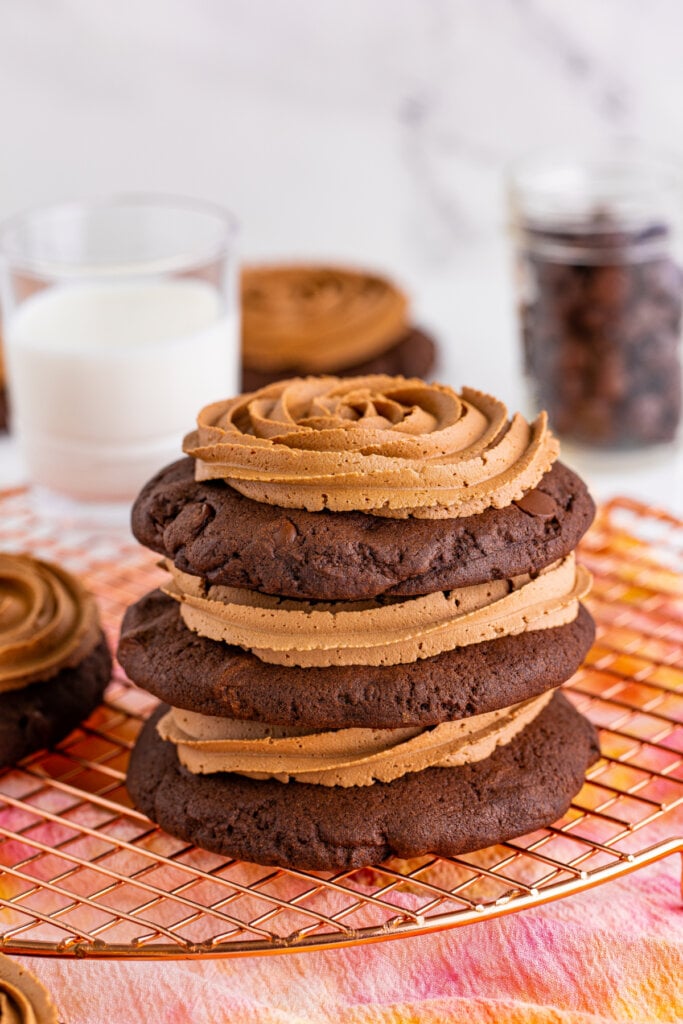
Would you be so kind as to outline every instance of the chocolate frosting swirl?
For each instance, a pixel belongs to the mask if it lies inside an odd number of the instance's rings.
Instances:
[[[365,665],[404,664],[506,635],[558,627],[576,619],[580,600],[590,589],[590,574],[570,556],[540,571],[534,578],[526,575],[418,597],[380,601],[323,603],[285,599],[237,588],[206,585],[202,580],[179,571],[171,562],[165,563],[173,579],[163,590],[181,604],[181,617],[190,630],[209,638],[243,647],[265,662],[303,667],[358,664]]]
[[[327,786],[367,786],[377,781],[389,782],[406,774],[434,766],[449,767],[470,763],[489,757],[498,746],[507,744],[547,705],[554,694],[552,690],[526,702],[462,720],[447,722],[426,729],[412,728],[385,729],[355,728],[319,733],[199,715],[173,708],[156,724],[161,737],[175,744],[182,765],[195,774],[230,771],[258,778],[275,778],[282,782],[296,781]]]
[[[0,1023],[5,1024],[57,1024],[57,1014],[56,1009],[46,989],[32,974],[21,965],[5,956],[0,956]]]
[[[262,371],[294,374],[302,372],[324,373],[342,370],[380,355],[398,341],[407,328],[407,300],[404,294],[386,279],[369,273],[327,266],[284,265],[247,268],[242,275],[242,343],[244,364]]]
[[[100,638],[100,627],[96,605],[93,597],[74,576],[53,564],[24,555],[0,553],[0,692],[20,689],[32,683],[47,680],[66,667],[75,667],[95,648]]]
[[[186,437],[183,449],[196,460],[196,479],[222,478],[247,497],[273,505],[310,510],[359,511],[389,517],[456,518],[507,506],[537,485],[559,455],[559,445],[548,428],[544,412],[531,425],[518,413],[509,421],[505,404],[490,396],[467,387],[459,394],[446,386],[398,377],[375,375],[342,380],[334,377],[300,378],[272,384],[256,392],[204,407],[197,418],[198,429]]]

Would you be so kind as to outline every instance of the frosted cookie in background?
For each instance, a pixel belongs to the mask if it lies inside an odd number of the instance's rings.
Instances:
[[[407,295],[389,279],[376,273],[354,268],[328,265],[286,263],[248,266],[242,270],[242,390],[251,392],[280,379],[311,374],[330,374],[344,377],[380,373],[410,377],[428,377],[434,368],[437,354],[436,344],[430,335],[413,325]]]
[[[8,394],[2,337],[0,334],[0,433],[7,431],[9,427]]]
[[[112,660],[102,629],[94,597],[75,576],[53,563],[37,559],[27,554],[0,553],[0,766],[12,765],[29,754],[59,742],[98,706],[111,676]]]

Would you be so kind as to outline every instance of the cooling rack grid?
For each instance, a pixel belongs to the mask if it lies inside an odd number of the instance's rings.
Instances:
[[[102,706],[57,748],[26,759],[18,768],[0,773],[0,950],[8,953],[69,957],[162,959],[302,951],[417,934],[495,917],[585,890],[683,849],[683,522],[646,506],[618,498],[603,508],[579,553],[596,578],[590,604],[598,625],[598,638],[584,667],[565,688],[573,702],[600,727],[602,755],[565,817],[551,827],[471,855],[388,862],[376,868],[328,874],[269,868],[229,860],[190,846],[161,832],[130,805],[124,786],[127,759],[142,722],[154,705],[154,699],[134,687],[118,667]],[[104,531],[66,520],[48,523],[34,514],[25,492],[0,494],[0,550],[24,550],[56,560],[82,575],[98,597],[106,630],[114,644],[124,608],[154,586],[161,575],[154,559],[122,533]]]

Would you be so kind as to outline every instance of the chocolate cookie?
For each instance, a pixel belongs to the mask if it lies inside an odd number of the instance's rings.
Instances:
[[[295,782],[285,784],[272,780],[256,780],[233,774],[193,775],[179,764],[174,746],[158,737],[155,724],[167,708],[161,707],[145,726],[131,757],[127,786],[135,805],[168,832],[184,840],[229,857],[308,870],[348,869],[381,862],[390,856],[414,857],[428,852],[451,856],[486,847],[550,824],[564,813],[581,786],[586,768],[599,757],[596,729],[559,694],[514,740],[481,762],[454,768],[433,768],[367,787],[335,788]]]
[[[31,684],[23,689],[0,693],[0,766],[12,765],[34,751],[53,745],[65,737],[98,706],[111,676],[112,659],[103,635],[98,645],[77,667],[63,669],[48,681]]]
[[[316,731],[352,727],[394,728],[409,725],[425,726],[480,714],[523,701],[561,684],[577,670],[595,637],[591,615],[582,607],[576,620],[568,625],[484,642],[408,664],[376,667],[342,666],[323,668],[296,668],[263,663],[251,652],[193,634],[183,623],[177,603],[156,590],[126,610],[117,657],[132,680],[168,704],[207,715],[300,726]]]
[[[428,378],[434,367],[436,360],[436,345],[431,336],[414,326],[389,349],[374,358],[346,369],[335,370],[336,375],[343,377],[362,376],[370,374],[400,375],[409,378],[415,377]],[[286,371],[278,373],[263,372],[253,367],[242,365],[242,392],[248,392],[257,390],[273,382],[293,376],[303,371]]]
[[[364,600],[380,595],[415,596],[535,571],[571,552],[590,525],[596,508],[582,480],[559,462],[519,504],[457,519],[388,519],[357,512],[313,512],[275,507],[245,498],[222,481],[195,482],[193,460],[186,458],[163,469],[144,488],[133,506],[132,529],[140,543],[173,560],[177,568],[216,584],[235,586],[288,597],[327,600]]]

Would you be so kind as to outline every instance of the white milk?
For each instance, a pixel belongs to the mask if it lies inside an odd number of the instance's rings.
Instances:
[[[164,464],[181,456],[182,435],[193,428],[198,410],[209,402],[236,394],[239,348],[237,313],[226,317],[218,291],[204,282],[186,279],[128,283],[83,283],[51,287],[26,300],[8,321],[6,335],[14,419],[23,453],[34,482],[81,499],[126,500],[132,498],[143,483]]]

